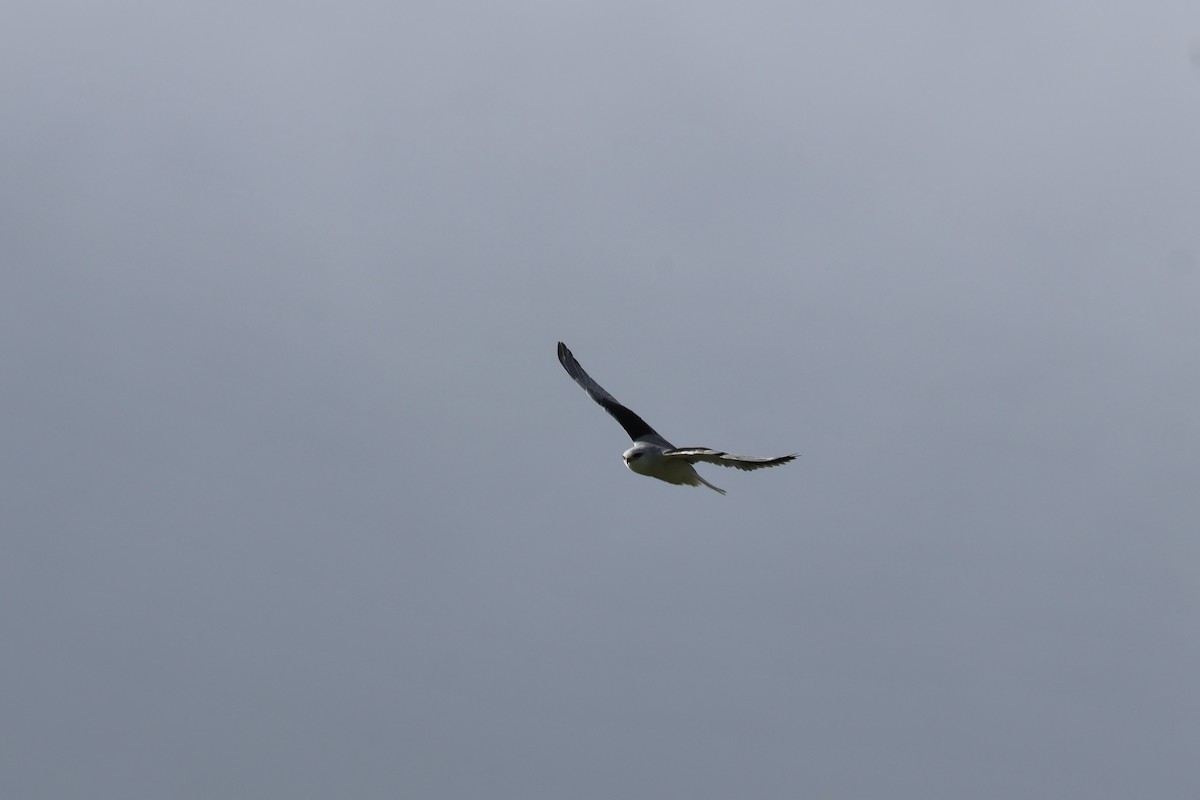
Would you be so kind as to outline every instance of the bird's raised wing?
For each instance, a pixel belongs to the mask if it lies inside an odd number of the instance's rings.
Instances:
[[[593,399],[617,420],[633,440],[649,436],[662,439],[650,426],[635,413],[620,403],[587,374],[564,343],[559,342],[557,351],[559,360],[567,372],[585,391]]]
[[[746,470],[752,470],[786,464],[796,459],[797,453],[780,457],[754,457],[731,454],[706,448],[693,448],[677,448],[665,451],[661,457],[682,459],[691,463],[703,462]]]

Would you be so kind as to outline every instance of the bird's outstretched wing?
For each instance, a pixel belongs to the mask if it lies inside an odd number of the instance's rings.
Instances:
[[[635,413],[620,403],[587,374],[564,343],[559,342],[557,351],[559,360],[567,372],[585,391],[593,399],[617,420],[633,440],[649,436],[661,438],[650,426]]]
[[[690,463],[703,462],[746,470],[752,470],[785,464],[794,460],[798,454],[793,454],[780,457],[754,457],[731,454],[706,448],[675,448],[664,452],[661,457],[682,459]]]

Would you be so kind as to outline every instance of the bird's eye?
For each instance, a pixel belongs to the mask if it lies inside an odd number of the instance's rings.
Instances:
[[[635,460],[641,457],[642,453],[640,452],[636,452],[632,454],[629,456],[630,460]]]

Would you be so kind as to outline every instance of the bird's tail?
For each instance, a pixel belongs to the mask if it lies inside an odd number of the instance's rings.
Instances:
[[[726,495],[726,491],[710,483],[697,473],[694,476],[698,479],[699,483],[717,492],[722,495]],[[692,485],[698,485],[697,483]]]

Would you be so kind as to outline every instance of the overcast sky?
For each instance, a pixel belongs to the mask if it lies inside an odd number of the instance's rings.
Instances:
[[[0,641],[0,795],[12,798],[946,798],[1197,798],[1200,782],[1200,14],[1194,2],[893,3],[541,2],[65,2],[9,8],[0,36]],[[699,467],[728,497],[635,476],[621,464],[625,433],[566,376],[553,355],[560,338],[604,386],[675,443],[801,459],[758,474]]]

